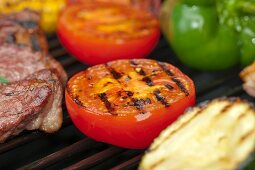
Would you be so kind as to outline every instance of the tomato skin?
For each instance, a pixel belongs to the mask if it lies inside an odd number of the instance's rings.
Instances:
[[[78,105],[71,99],[70,95],[66,91],[66,103],[68,112],[73,122],[80,131],[85,134],[89,137],[93,139],[98,141],[112,144],[120,147],[134,149],[144,149],[148,147],[152,142],[154,138],[158,136],[160,132],[173,122],[184,112],[186,108],[193,106],[195,103],[195,96],[193,91],[190,96],[175,104],[172,104],[169,109],[162,109],[152,112],[150,116],[143,120],[139,121],[134,117],[123,117],[107,115],[99,115],[91,112],[87,110]]]
[[[61,42],[68,51],[80,61],[87,64],[92,65],[105,63],[112,60],[122,59],[139,58],[143,58],[149,54],[154,47],[155,47],[160,36],[159,31],[155,32],[148,37],[144,37],[143,39],[131,40],[120,44],[114,41],[109,41],[101,39],[86,39],[81,37],[77,37],[60,25],[59,25],[57,29],[57,33],[59,38]]]
[[[76,3],[80,3],[95,2],[95,1],[104,2],[117,3],[121,4],[130,5],[131,1],[130,3],[130,0],[120,0],[122,1],[116,0],[66,0],[66,2],[68,5]]]
[[[184,112],[186,108],[193,106],[195,103],[195,88],[192,80],[186,76],[177,72],[175,73],[179,76],[186,81],[189,87],[189,95],[184,97],[177,101],[171,103],[169,107],[164,107],[157,109],[151,111],[144,114],[129,114],[120,116],[118,115],[107,114],[93,110],[88,107],[84,107],[76,103],[74,99],[71,95],[67,88],[65,92],[65,97],[67,109],[70,116],[73,122],[78,129],[83,133],[89,137],[95,140],[115,145],[120,147],[134,149],[145,149],[150,145],[154,138],[158,136],[160,132],[173,122]],[[79,78],[82,72],[73,76],[69,81],[81,80]],[[100,107],[99,103],[97,107]]]
[[[66,49],[75,57],[80,61],[87,64],[92,65],[98,64],[105,63],[109,61],[119,59],[142,58],[146,57],[152,50],[156,45],[160,37],[160,30],[159,26],[151,31],[149,35],[147,35],[133,39],[124,40],[119,40],[106,38],[102,38],[84,33],[80,34],[76,32],[78,31],[69,29],[66,25],[71,23],[72,21],[69,23],[62,17],[65,11],[63,11],[59,18],[57,26],[57,34],[61,42]],[[71,4],[68,8],[73,6]]]

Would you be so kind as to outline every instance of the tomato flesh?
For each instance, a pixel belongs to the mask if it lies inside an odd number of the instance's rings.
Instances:
[[[148,12],[135,9],[130,6],[127,6],[110,3],[96,2],[92,3],[73,4],[67,7],[60,15],[57,26],[57,33],[60,40],[66,49],[79,60],[85,63],[93,65],[94,64],[104,63],[108,61],[119,59],[142,58],[149,54],[156,44],[160,35],[159,22],[153,15]]]
[[[193,81],[172,65],[147,59],[137,59],[135,60],[119,60],[108,63],[104,65],[98,65],[91,67],[86,70],[79,73],[72,77],[69,81],[66,90],[66,102],[68,111],[75,125],[85,134],[93,139],[126,148],[141,149],[148,147],[154,138],[165,128],[179,117],[187,107],[194,105],[195,101],[195,91]]]

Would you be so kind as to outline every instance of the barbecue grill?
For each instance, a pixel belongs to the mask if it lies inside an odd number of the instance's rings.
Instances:
[[[56,134],[48,134],[38,131],[27,131],[20,134],[20,135],[8,140],[3,144],[0,144],[0,169],[84,169],[115,169],[137,169],[141,158],[145,150],[129,150],[94,141],[80,133],[71,122],[64,104],[63,103],[64,117],[64,122],[62,128]],[[169,46],[162,36],[155,50],[154,50],[148,58],[155,59],[162,61],[168,62],[176,66],[194,80],[196,86],[197,96],[197,102],[198,102],[222,96],[239,96],[250,101],[254,102],[254,99],[250,97],[242,90],[241,81],[238,75],[240,71],[240,68],[234,68],[226,71],[210,73],[211,72],[201,72],[192,70],[184,66],[176,59],[174,54]],[[56,34],[48,37],[50,53],[63,65],[69,76],[69,77],[78,72],[88,67],[88,66],[81,63],[69,55],[65,49],[61,45],[56,36]]]

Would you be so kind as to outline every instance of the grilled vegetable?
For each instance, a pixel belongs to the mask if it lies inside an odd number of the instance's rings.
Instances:
[[[255,58],[255,8],[255,4],[254,0],[173,0],[166,0],[161,9],[161,25],[163,31],[180,60],[186,65],[196,69],[205,70],[219,70],[228,68],[238,64],[241,60],[241,65],[246,65],[252,62]]]
[[[242,165],[245,160],[255,152],[255,111],[253,106],[249,103],[238,98],[220,98],[207,103],[203,103],[196,107],[190,109],[174,123],[161,133],[159,137],[155,140],[143,158],[139,168],[142,170],[157,170],[161,169],[182,170],[235,170]]]
[[[1,0],[0,3],[0,12],[5,14],[14,12],[18,12],[23,10],[26,8],[39,12],[41,15],[40,27],[46,32],[54,32],[55,30],[57,17],[59,12],[65,5],[65,0],[17,0]]]
[[[75,125],[86,135],[96,140],[127,148],[143,148],[148,147],[151,142],[161,131],[178,118],[186,108],[193,105],[195,101],[195,95],[194,84],[189,78],[176,68],[170,64],[159,62],[153,60],[139,59],[134,60],[119,60],[100,65],[93,66],[77,74],[70,79],[67,85],[66,92],[66,103],[68,111]]]
[[[160,34],[159,22],[156,17],[148,12],[136,9],[132,7],[117,4],[97,2],[90,3],[73,4],[67,7],[60,15],[57,26],[57,34],[65,48],[78,59],[83,62],[90,65],[99,64],[118,59],[143,58],[150,53],[158,41]]]

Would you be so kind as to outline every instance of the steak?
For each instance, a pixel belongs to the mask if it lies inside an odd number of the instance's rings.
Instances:
[[[45,36],[43,32],[39,27],[39,18],[40,20],[39,14],[36,13],[28,10],[27,10],[17,13],[13,13],[9,15],[0,15],[0,44],[8,43],[13,44],[15,44],[21,46],[27,46],[31,47],[34,51],[41,51],[47,53],[48,51],[48,47],[47,42]]]
[[[41,69],[49,68],[53,68],[57,70],[61,78],[62,83],[65,84],[67,80],[67,75],[62,66],[52,57],[48,53],[48,47],[47,42],[45,36],[43,32],[39,27],[39,22],[40,18],[39,14],[33,11],[27,10],[17,13],[12,13],[8,15],[0,15],[0,47],[1,45],[0,54],[0,72],[0,76],[3,76],[10,73],[1,73],[1,69],[7,68],[11,65],[13,60],[20,61],[19,68],[13,70],[9,70],[10,72],[15,71],[15,76],[14,73],[6,78],[10,78],[10,81],[16,80],[20,80],[29,75]],[[13,58],[8,62],[5,60],[9,60],[8,58]],[[7,64],[4,68],[5,62],[9,63]],[[12,47],[7,45],[11,43]],[[29,69],[25,68],[30,65]],[[33,59],[28,59],[31,57]],[[17,56],[15,56],[17,52]],[[22,69],[21,71],[18,69]]]
[[[25,129],[27,125],[29,125],[31,121],[35,120],[40,114],[47,110],[47,104],[51,103],[47,100],[52,96],[52,91],[49,83],[41,80],[23,80],[17,82],[11,83],[7,85],[1,85],[0,88],[0,142],[4,142],[7,138],[13,135],[17,135],[18,134]]]
[[[27,127],[27,129],[31,130],[35,129],[39,129],[49,133],[55,132],[55,131],[59,130],[62,124],[63,120],[62,106],[63,92],[63,88],[59,78],[56,70],[54,70],[45,69],[37,72],[32,75],[27,77],[26,79],[30,79],[32,80],[36,79],[39,80],[43,80],[47,82],[51,89],[52,93],[51,97],[48,101],[48,107],[44,109],[44,112],[39,115],[36,120],[32,121],[31,122]]]
[[[56,60],[52,57],[49,56],[47,57],[46,58],[47,67],[50,68],[55,69],[57,74],[59,75],[61,82],[63,85],[64,87],[66,83],[68,78],[67,74],[62,65]]]
[[[63,121],[62,105],[63,93],[63,88],[67,80],[67,75],[60,63],[48,54],[48,49],[45,36],[38,26],[39,18],[39,14],[29,11],[24,11],[20,13],[14,13],[7,16],[5,15],[0,15],[0,136],[0,142],[4,142],[8,137],[19,134],[22,130],[32,130],[39,129],[48,133],[52,133],[60,129]]]
[[[39,129],[45,132],[50,133],[56,132],[61,127],[63,120],[62,108],[63,88],[58,75],[55,70],[44,69],[37,72],[29,76],[23,80],[1,85],[0,88],[0,142],[4,142],[8,137],[18,134],[24,130],[32,130]]]
[[[61,80],[62,84],[65,84],[67,80],[67,76],[66,73],[61,65],[51,57],[47,56],[44,54],[40,52],[36,52],[32,51],[29,47],[19,47],[15,45],[9,44],[5,44],[0,46],[0,77],[4,77],[6,79],[10,82],[22,80],[28,76],[40,70],[45,69],[49,69],[53,68],[57,70],[59,75],[61,76]]]

